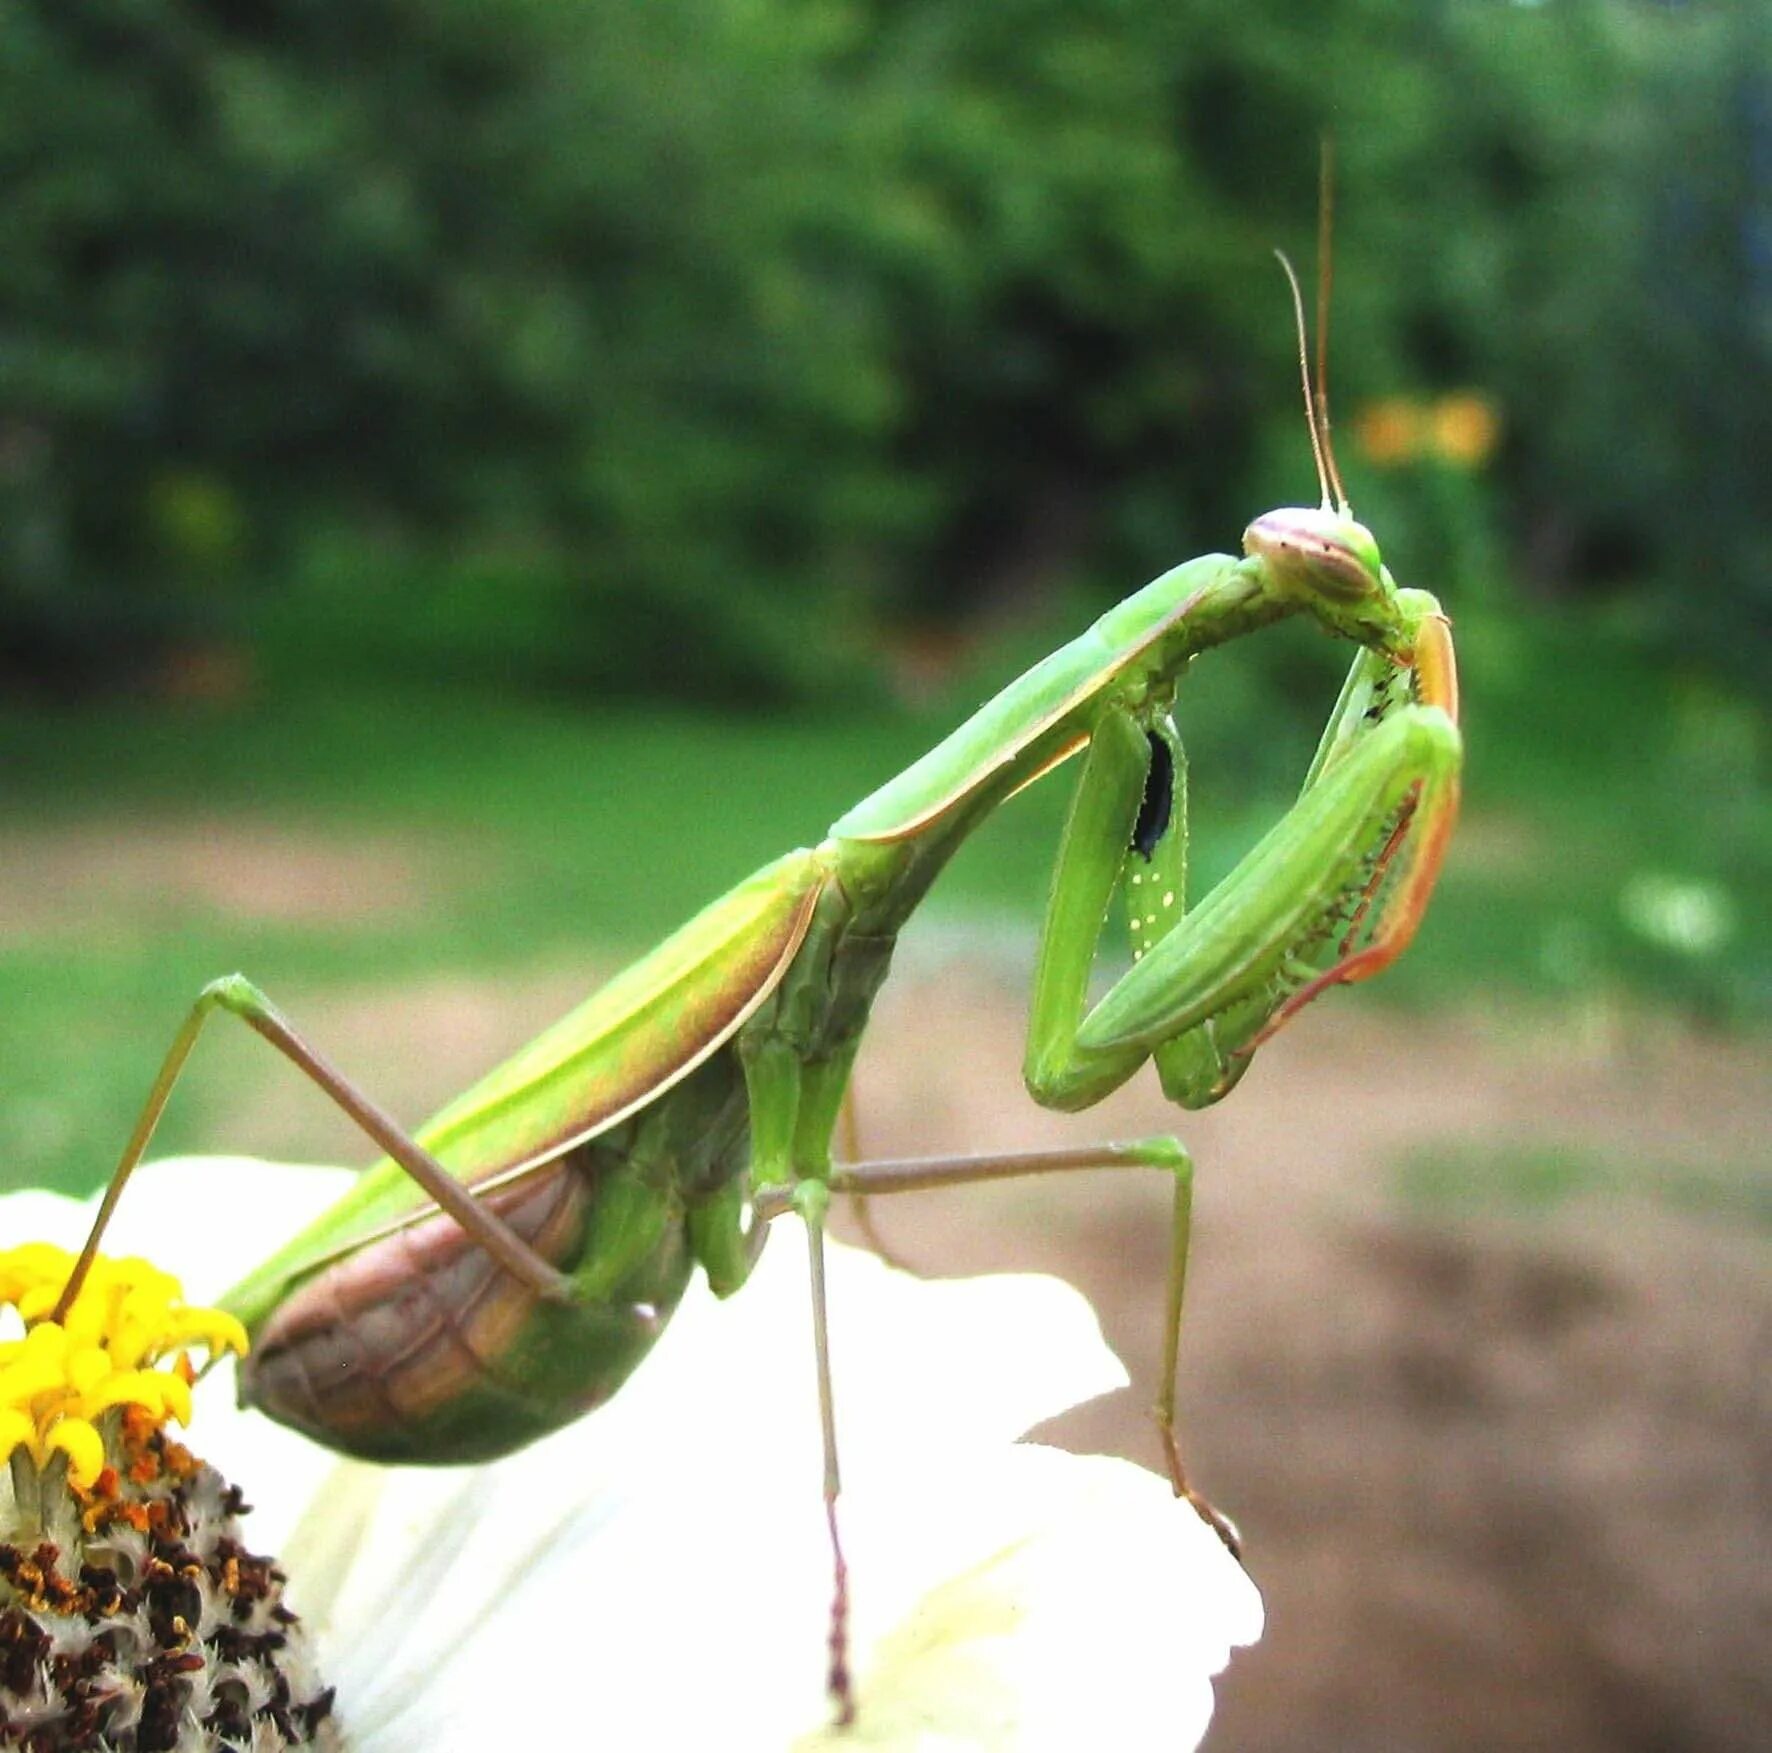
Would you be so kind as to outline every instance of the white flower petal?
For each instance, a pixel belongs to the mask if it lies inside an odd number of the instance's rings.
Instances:
[[[685,1586],[673,1566],[703,1547],[733,1571],[737,1594],[724,1611],[748,1619],[746,1569],[782,1570],[781,1531],[791,1525],[804,1535],[795,1606],[777,1612],[784,1645],[792,1622],[804,1627],[804,1699],[821,1697],[821,1630],[828,1603],[829,1565],[820,1505],[821,1464],[803,1246],[792,1229],[772,1243],[743,1292],[722,1305],[700,1287],[690,1293],[655,1354],[608,1408],[489,1470],[378,1470],[388,1482],[347,1581],[316,1627],[380,1620],[397,1631],[400,1653],[379,1648],[357,1696],[379,1715],[391,1697],[417,1710],[408,1728],[423,1722],[423,1681],[443,1650],[476,1660],[468,1640],[484,1637],[488,1603],[520,1599],[533,1565],[546,1564],[570,1519],[572,1540],[613,1545],[579,1561],[587,1578],[661,1566],[672,1598]],[[841,1377],[856,1384],[843,1403],[841,1442],[852,1478],[881,1471],[888,1495],[914,1433],[932,1432],[931,1463],[961,1448],[1003,1444],[1074,1397],[1105,1391],[1125,1380],[1081,1296],[1054,1280],[1020,1277],[927,1286],[846,1249],[831,1250],[832,1295],[848,1345],[837,1354]],[[599,1612],[591,1584],[562,1572],[556,1581],[580,1617]],[[759,1517],[757,1548],[740,1568],[730,1552],[735,1524]],[[634,1620],[630,1588],[605,1597],[611,1638]],[[361,1469],[345,1469],[321,1494],[354,1503],[365,1488]],[[446,1548],[449,1574],[473,1577],[470,1589],[426,1582],[435,1553]],[[303,1558],[300,1530],[283,1555],[293,1567]],[[1059,1388],[1038,1383],[1040,1359],[1048,1360]],[[709,1526],[693,1538],[690,1527],[705,1511]],[[350,1693],[350,1667],[333,1675]]]
[[[179,1276],[190,1303],[211,1303],[249,1269],[338,1198],[357,1178],[351,1171],[334,1167],[272,1163],[250,1158],[194,1157],[166,1159],[141,1166],[131,1179],[104,1238],[104,1252],[113,1256],[141,1255]],[[9,1241],[40,1240],[74,1250],[82,1246],[96,1211],[97,1197],[81,1201],[39,1189],[1,1196]]]
[[[73,1251],[80,1247],[92,1220],[93,1208],[91,1203],[76,1201],[60,1194],[37,1189],[31,1189],[4,1196],[0,1203],[4,1210],[4,1232],[0,1244],[9,1247],[31,1241],[42,1241]]]
[[[139,1168],[121,1201],[104,1245],[111,1254],[139,1254],[162,1263],[181,1278],[188,1301],[211,1304],[249,1270],[342,1195],[358,1178],[352,1171],[328,1166],[291,1165],[231,1157],[167,1159]]]
[[[824,1638],[830,1595],[804,1242],[791,1221],[771,1243],[748,1286],[721,1305],[698,1282],[645,1366],[606,1408],[503,1462],[471,1469],[384,1469],[343,1461],[205,1389],[193,1438],[257,1503],[248,1538],[283,1557],[358,1753],[454,1753],[488,1745],[719,1748],[728,1753],[888,1748],[931,1752],[1194,1746],[1211,1710],[1210,1675],[1260,1630],[1260,1598],[1213,1533],[1141,1468],[1012,1443],[1027,1426],[1125,1381],[1084,1300],[1056,1281],[1024,1277],[925,1284],[842,1247],[829,1250],[831,1323],[845,1489],[841,1522],[851,1568],[853,1655],[863,1717],[845,1737],[824,1734]],[[113,1243],[181,1274],[193,1298],[212,1296],[337,1194],[337,1175],[228,1160],[153,1164],[126,1201]],[[91,1209],[36,1194],[4,1201],[7,1231],[77,1244]]]
[[[1260,1597],[1215,1535],[1153,1476],[1123,1462],[1016,1447],[903,1478],[898,1489],[846,1494],[842,1520],[852,1568],[854,1652],[862,1717],[847,1736],[824,1734],[822,1631],[830,1571],[821,1521],[805,1490],[757,1480],[735,1515],[731,1478],[712,1477],[698,1494],[643,1486],[597,1514],[564,1519],[555,1541],[533,1549],[524,1588],[495,1600],[458,1658],[483,1679],[458,1695],[425,1687],[416,1670],[399,1715],[377,1726],[377,1748],[412,1750],[545,1731],[552,1718],[524,1719],[525,1704],[496,1682],[501,1673],[556,1674],[555,1692],[609,1745],[748,1750],[941,1747],[1045,1753],[1088,1747],[1193,1747],[1211,1714],[1210,1675],[1260,1630]]]
[[[1261,1597],[1214,1531],[1175,1501],[1164,1481],[1128,1463],[1023,1445],[934,1478],[910,1519],[884,1505],[857,1506],[853,1561],[877,1600],[859,1599],[856,1617],[858,1664],[865,1746],[913,1747],[935,1724],[952,1745],[1043,1753],[1085,1747],[1192,1746],[1205,1731],[1213,1703],[1209,1678],[1226,1664],[1233,1646],[1254,1641],[1261,1631]],[[839,1735],[817,1734],[796,1745],[796,1753],[845,1744]]]

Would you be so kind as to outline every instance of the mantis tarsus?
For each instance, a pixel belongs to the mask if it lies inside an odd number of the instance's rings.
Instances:
[[[834,1547],[839,1479],[823,1301],[823,1228],[831,1195],[892,1193],[1030,1173],[1147,1165],[1173,1176],[1174,1221],[1159,1421],[1174,1487],[1226,1531],[1186,1483],[1174,1437],[1174,1379],[1190,1221],[1192,1164],[1176,1139],[984,1158],[833,1164],[831,1147],[852,1064],[898,933],[958,845],[992,810],[1075,754],[1083,757],[1053,876],[1033,985],[1025,1073],[1034,1100],[1066,1110],[1090,1106],[1153,1058],[1167,1095],[1192,1109],[1227,1095],[1261,1043],[1324,987],[1377,974],[1411,939],[1436,878],[1455,815],[1461,750],[1450,626],[1431,595],[1397,587],[1341,493],[1306,379],[1323,505],[1270,511],[1247,526],[1243,559],[1211,554],[1166,572],[1003,690],[928,754],[841,817],[818,845],[788,853],[741,883],[411,1136],[357,1091],[240,975],[206,987],[169,1051],[62,1301],[65,1310],[208,1014],[233,1012],[303,1070],[387,1153],[343,1200],[244,1279],[226,1300],[254,1337],[241,1393],[271,1415],[340,1450],[380,1460],[454,1462],[506,1454],[611,1396],[651,1347],[698,1263],[721,1296],[744,1283],[770,1220],[797,1211],[809,1240],[827,1510]],[[1187,903],[1186,759],[1171,711],[1178,683],[1197,654],[1298,613],[1359,647],[1296,804],[1197,906]],[[1134,962],[1091,1007],[1087,988],[1115,892],[1128,904]],[[839,1635],[829,1679],[841,1718],[854,1709]]]

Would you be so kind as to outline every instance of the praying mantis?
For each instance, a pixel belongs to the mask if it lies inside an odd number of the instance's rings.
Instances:
[[[242,1398],[336,1450],[386,1462],[475,1462],[513,1451],[602,1404],[646,1357],[698,1266],[721,1297],[742,1287],[772,1222],[795,1212],[807,1234],[827,1513],[838,1581],[829,1683],[841,1721],[855,1710],[842,1640],[844,1572],[836,1518],[840,1481],[825,1309],[823,1233],[832,1196],[888,1194],[1026,1174],[1146,1166],[1174,1181],[1160,1429],[1173,1485],[1231,1540],[1230,1530],[1188,1485],[1175,1436],[1175,1375],[1190,1230],[1193,1164],[1176,1138],[984,1157],[834,1163],[832,1146],[853,1063],[898,935],[960,845],[986,817],[1074,756],[1081,765],[1056,859],[1033,978],[1024,1078],[1035,1101],[1067,1111],[1090,1107],[1152,1060],[1167,1096],[1191,1110],[1224,1098],[1266,1040],[1328,986],[1371,978],[1406,948],[1428,904],[1456,817],[1462,753],[1450,622],[1427,592],[1398,587],[1343,492],[1304,355],[1302,304],[1293,278],[1306,404],[1323,501],[1261,514],[1244,531],[1242,557],[1212,553],[1165,572],[1006,687],[922,758],[841,816],[816,845],[788,852],[728,892],[412,1134],[344,1077],[243,975],[206,986],[168,1051],[56,1313],[68,1308],[208,1016],[236,1015],[301,1070],[386,1153],[339,1202],[243,1279],[223,1301],[252,1334]],[[1196,903],[1188,898],[1186,760],[1172,708],[1187,670],[1202,653],[1298,615],[1357,649],[1296,803],[1220,884]],[[1126,904],[1133,960],[1096,1003],[1088,991],[1114,897]]]

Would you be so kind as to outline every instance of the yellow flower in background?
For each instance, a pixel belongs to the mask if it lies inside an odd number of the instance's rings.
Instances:
[[[1500,436],[1500,419],[1494,403],[1476,391],[1451,394],[1441,398],[1429,408],[1430,447],[1447,461],[1466,468],[1479,468],[1493,453]]]
[[[1479,391],[1453,392],[1430,402],[1406,397],[1383,398],[1366,404],[1353,416],[1352,429],[1361,454],[1376,468],[1397,468],[1432,458],[1461,469],[1476,470],[1489,460],[1501,437],[1501,420],[1494,402]]]
[[[1355,413],[1352,425],[1357,444],[1365,458],[1375,466],[1383,468],[1402,466],[1416,455],[1420,445],[1421,411],[1418,403],[1395,396],[1366,404]]]

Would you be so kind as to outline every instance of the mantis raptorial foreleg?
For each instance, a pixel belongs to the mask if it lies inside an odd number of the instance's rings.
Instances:
[[[1150,1054],[1137,1045],[1084,1051],[1076,1038],[1085,1014],[1088,985],[1110,904],[1126,872],[1153,762],[1151,732],[1122,707],[1109,706],[1095,726],[1063,828],[1036,967],[1024,1075],[1031,1091],[1045,1105],[1070,1110],[1089,1107],[1131,1076]],[[1171,809],[1162,839],[1175,843],[1186,837],[1182,813]],[[1160,891],[1173,895],[1168,912],[1186,905],[1183,892],[1172,887]]]
[[[1326,985],[1364,977],[1392,960],[1412,935],[1437,871],[1456,805],[1460,750],[1455,679],[1444,620],[1424,614],[1412,666],[1371,651],[1358,654],[1294,807],[1197,908],[1187,907],[1185,761],[1171,720],[1110,704],[1095,725],[1061,841],[1036,971],[1025,1073],[1035,1099],[1063,1109],[1090,1106],[1154,1057],[1167,1095],[1191,1108],[1217,1101],[1241,1078],[1255,1046]],[[1176,1185],[1158,1421],[1174,1486],[1236,1547],[1234,1532],[1187,1484],[1175,1436],[1175,1380],[1191,1218],[1191,1173],[1180,1172]],[[1087,988],[1115,891],[1128,898],[1134,964],[1090,1011]]]
[[[1436,611],[1419,624],[1412,673],[1418,705],[1436,710],[1453,727],[1449,760],[1444,722],[1437,728],[1435,768],[1410,795],[1379,855],[1331,965],[1290,995],[1238,1050],[1246,1064],[1248,1055],[1327,986],[1370,978],[1398,958],[1413,938],[1439,874],[1457,816],[1461,759],[1456,729],[1460,703],[1449,621]],[[1350,672],[1349,684],[1306,780],[1307,789],[1332,766],[1363,725],[1382,720],[1394,706],[1395,672],[1372,653],[1362,652]],[[1354,722],[1359,696],[1347,697],[1364,680],[1366,703]],[[1390,895],[1380,899],[1387,881]]]
[[[1451,825],[1460,753],[1450,672],[1436,673],[1434,651],[1417,671],[1365,652],[1358,658],[1300,797],[1291,810],[1199,906],[1188,910],[1179,879],[1186,825],[1178,808],[1146,858],[1136,830],[1153,815],[1148,786],[1160,738],[1122,711],[1107,711],[1096,729],[1061,844],[1035,978],[1025,1075],[1036,1100],[1065,1109],[1092,1104],[1155,1055],[1167,1094],[1189,1107],[1217,1100],[1241,1074],[1250,1050],[1327,984],[1363,978],[1396,957],[1413,932]],[[1112,894],[1134,888],[1134,964],[1086,1015],[1087,987]],[[1437,644],[1441,622],[1423,622],[1423,648]]]

